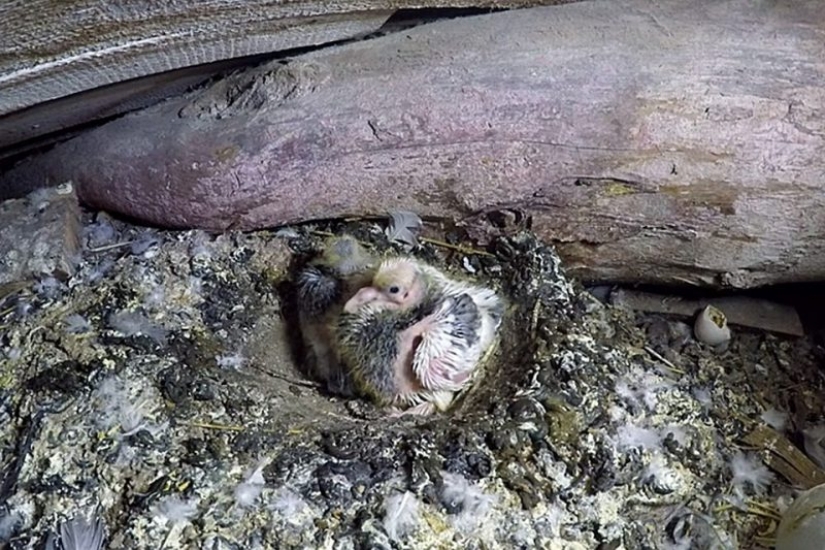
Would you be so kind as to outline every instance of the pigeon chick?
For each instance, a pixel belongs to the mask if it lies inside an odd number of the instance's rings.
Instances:
[[[361,391],[386,402],[388,394],[404,403],[429,403],[442,411],[448,406],[455,394],[469,385],[478,366],[494,341],[503,315],[504,303],[492,289],[452,279],[434,267],[410,258],[392,258],[381,263],[372,280],[372,284],[361,289],[345,304],[342,318],[340,348],[348,353],[345,362]],[[375,333],[375,340],[367,341],[369,333]]]
[[[385,301],[373,300],[361,306],[353,313],[342,313],[339,323],[338,344],[343,362],[360,392],[383,406],[406,409],[405,414],[430,414],[438,410],[445,410],[450,405],[455,394],[466,386],[476,365],[464,360],[478,343],[481,318],[479,310],[468,293],[444,298],[436,304],[430,303],[402,311]]]
[[[451,278],[435,267],[409,257],[398,257],[384,260],[375,271],[371,284],[360,289],[345,303],[344,310],[351,313],[364,304],[378,300],[387,308],[405,311],[428,302],[435,303],[444,298],[464,294],[468,294],[479,310],[483,324],[479,330],[479,347],[485,351],[494,340],[504,312],[504,302],[492,289],[464,281]]]
[[[300,271],[297,278],[297,300],[299,325],[310,365],[310,370],[317,379],[325,384],[329,391],[347,396],[352,394],[349,381],[341,365],[335,345],[335,331],[344,305],[358,289],[368,284],[373,277],[376,261],[353,237],[345,236],[330,239],[324,244],[321,254]]]
[[[378,267],[369,285],[362,288],[345,304],[345,311],[352,313],[363,304],[377,300],[383,301],[384,307],[395,309],[407,310],[420,304],[429,297],[438,294],[446,293],[447,288],[453,286],[452,281],[437,269],[412,258],[399,257],[386,259]]]

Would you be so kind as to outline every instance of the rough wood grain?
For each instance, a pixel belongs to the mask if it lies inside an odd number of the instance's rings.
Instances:
[[[755,328],[761,331],[768,331],[802,337],[805,333],[800,317],[794,307],[779,303],[747,296],[733,296],[693,299],[671,295],[648,292],[631,289],[617,289],[610,294],[610,303],[615,306],[637,311],[689,317],[695,317],[698,312],[710,304],[723,312],[729,324]]]
[[[257,228],[313,218],[412,209],[429,216],[460,217],[481,233],[491,210],[513,209],[532,215],[534,230],[556,242],[576,274],[594,280],[677,282],[687,279],[703,284],[739,287],[817,279],[825,276],[825,139],[825,90],[825,4],[818,1],[706,0],[694,2],[629,0],[618,2],[590,2],[493,14],[422,26],[403,33],[315,53],[220,84],[210,90],[121,118],[71,141],[5,175],[0,186],[73,178],[87,203],[169,226]]]
[[[367,33],[378,29],[393,12],[380,10],[312,17],[289,17],[301,12],[291,3],[268,13],[264,7],[256,9],[247,2],[224,2],[224,9],[217,9],[217,3],[144,1],[128,8],[93,0],[77,0],[60,4],[73,10],[45,10],[52,17],[32,18],[29,5],[39,3],[0,3],[0,158],[25,150],[25,143],[39,137],[148,105],[175,94],[231,65],[233,59],[243,60],[255,54],[326,43]]]
[[[445,7],[514,7],[565,2],[574,0],[386,0],[371,2],[352,0],[321,2],[309,0],[221,0],[206,2],[194,0],[139,0],[126,3],[103,0],[16,0],[0,2],[0,155],[7,155],[6,147],[113,113],[125,112],[126,101],[150,103],[153,96],[180,91],[192,82],[192,70],[180,75],[174,70],[261,54],[333,42],[375,32],[398,8]],[[159,73],[167,76],[142,83],[134,79]],[[78,93],[103,88],[95,94],[78,98]],[[40,108],[44,103],[64,98],[68,101]],[[207,66],[200,76],[208,77]],[[15,112],[16,117],[2,118]]]
[[[250,58],[246,57],[190,67],[148,76],[90,90],[43,103],[0,117],[0,161],[10,157],[18,157],[32,150],[41,149],[53,143],[63,141],[86,129],[85,125],[110,118],[134,110],[141,109],[170,97],[181,94],[219,73],[250,64]]]
[[[228,0],[201,2],[186,0],[141,0],[126,3],[95,0],[34,0],[0,2],[0,114],[6,114],[42,102],[90,89],[146,75],[223,59],[338,40],[374,28],[377,16],[386,20],[392,9],[368,9],[356,2],[271,1],[263,2]]]

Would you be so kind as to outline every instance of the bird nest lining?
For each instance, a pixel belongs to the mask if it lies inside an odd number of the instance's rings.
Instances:
[[[96,508],[107,526],[109,548],[199,547],[244,548],[529,548],[562,542],[583,547],[654,547],[664,542],[721,540],[734,530],[757,536],[759,522],[714,514],[721,490],[746,498],[775,488],[768,475],[750,476],[756,484],[736,484],[727,466],[737,450],[734,440],[762,412],[749,397],[758,389],[740,375],[756,360],[735,345],[724,366],[694,346],[690,372],[674,373],[643,351],[646,337],[625,313],[605,307],[567,278],[554,251],[527,233],[497,239],[481,252],[426,243],[416,254],[434,265],[466,271],[498,288],[509,303],[500,346],[478,380],[450,411],[430,417],[390,419],[365,401],[329,396],[300,373],[290,273],[320,246],[322,232],[349,233],[380,252],[392,246],[373,223],[339,223],[251,233],[162,232],[135,227],[100,216],[86,219],[83,257],[78,272],[68,281],[44,279],[27,289],[0,295],[0,451],[2,459],[0,538],[21,546],[45,537],[56,521]],[[774,337],[757,346],[796,370],[770,375],[765,387],[778,387],[786,377],[811,389],[820,384],[809,357]],[[761,475],[758,461],[747,471]]]

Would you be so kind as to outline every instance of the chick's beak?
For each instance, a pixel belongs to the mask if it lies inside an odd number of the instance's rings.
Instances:
[[[354,313],[363,305],[376,300],[380,297],[380,291],[374,287],[368,286],[360,289],[353,297],[348,300],[344,306],[344,311],[347,313]]]

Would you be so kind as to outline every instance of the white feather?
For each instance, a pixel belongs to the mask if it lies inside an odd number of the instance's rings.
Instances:
[[[444,300],[434,315],[432,325],[428,331],[424,333],[415,354],[413,362],[413,370],[424,387],[433,390],[444,390],[459,391],[464,385],[464,379],[459,383],[452,380],[463,374],[467,374],[475,367],[475,363],[480,358],[473,348],[463,353],[461,349],[453,339],[450,330],[451,326],[455,321],[454,316],[449,313],[452,301]]]
[[[77,517],[63,522],[60,526],[60,539],[62,550],[99,550],[103,548],[105,536],[105,529],[102,518],[98,514],[88,518],[82,517]]]
[[[770,485],[773,480],[773,474],[761,461],[755,454],[745,454],[741,452],[736,452],[731,460],[730,467],[732,475],[733,493],[741,499],[744,499],[746,491],[750,489],[757,494],[763,493]]]
[[[424,334],[414,357],[413,366],[414,371],[424,387],[430,390],[457,392],[462,390],[471,382],[473,373],[478,366],[484,354],[493,342],[501,321],[494,312],[502,309],[501,299],[492,289],[451,279],[438,269],[420,262],[413,261],[415,266],[447,299],[442,302],[434,314],[433,326]],[[481,326],[476,343],[466,349],[453,340],[450,329],[456,318],[448,312],[452,304],[451,298],[467,294],[479,309],[481,316]],[[448,371],[448,377],[437,376],[432,368],[433,360],[437,360],[441,367]]]
[[[402,494],[397,493],[389,497],[385,504],[385,515],[383,524],[389,538],[394,541],[399,541],[410,532],[414,531],[419,521],[419,502],[413,493],[408,491]]]
[[[414,359],[413,370],[427,389],[458,391],[467,386],[484,353],[495,335],[491,325],[495,324],[488,315],[482,315],[479,339],[471,347],[465,347],[465,342],[457,341],[451,331],[456,321],[455,315],[449,312],[452,302],[449,298],[443,302],[435,315],[435,319],[430,331],[424,334]]]

